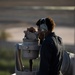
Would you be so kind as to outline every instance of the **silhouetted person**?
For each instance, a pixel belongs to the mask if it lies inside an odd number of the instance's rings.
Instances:
[[[54,31],[53,33],[53,30],[55,26],[55,25],[54,21],[50,18],[42,18],[38,20],[36,24],[38,28],[39,37],[41,45],[40,54],[40,65],[38,75],[62,75],[60,74],[61,72],[60,71],[62,63],[63,57],[63,49],[62,38],[56,35]]]

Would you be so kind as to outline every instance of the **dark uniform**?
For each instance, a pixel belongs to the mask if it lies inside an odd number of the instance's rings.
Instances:
[[[63,50],[62,39],[60,37],[56,36],[54,32],[51,33],[45,37],[44,42],[43,40],[40,52],[40,66],[39,70],[38,75],[60,75],[60,71],[63,58],[63,52],[62,48]]]

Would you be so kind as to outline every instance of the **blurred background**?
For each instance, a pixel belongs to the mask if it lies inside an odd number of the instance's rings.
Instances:
[[[26,28],[33,26],[33,27],[37,28],[36,25],[35,26],[37,20],[41,18],[48,17],[52,17],[54,20],[56,24],[56,27],[54,31],[56,32],[56,34],[60,36],[61,37],[62,37],[65,48],[69,51],[72,50],[74,50],[75,48],[74,43],[75,45],[75,0],[0,0],[0,75],[9,75],[15,72],[15,44],[18,43],[23,42],[22,40],[24,36],[24,35],[23,31],[27,29]]]

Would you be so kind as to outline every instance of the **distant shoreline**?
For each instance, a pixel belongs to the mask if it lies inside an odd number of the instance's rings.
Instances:
[[[20,6],[9,6],[5,7],[5,6],[0,7],[0,10],[22,10],[20,9],[24,10],[28,9],[27,10],[29,9],[34,10],[63,10],[68,11],[66,10],[74,11],[75,7],[75,6],[22,6],[18,5]]]

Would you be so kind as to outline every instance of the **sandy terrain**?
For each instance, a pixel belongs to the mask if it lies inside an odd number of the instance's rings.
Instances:
[[[56,34],[62,37],[65,44],[68,44],[73,45],[74,43],[74,28],[70,28],[60,27],[56,27],[54,31],[56,32]],[[10,33],[12,37],[11,37],[7,40],[9,41],[16,42],[14,41],[18,42],[22,42],[22,40],[24,36],[24,35],[23,31],[27,29],[27,27],[16,27],[14,28],[6,29],[6,32]],[[29,25],[28,27],[30,27]]]

